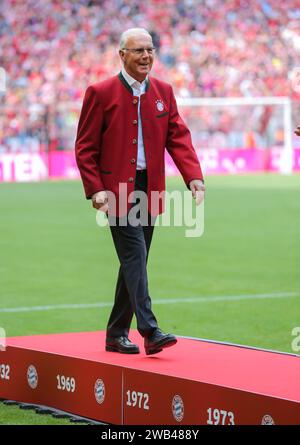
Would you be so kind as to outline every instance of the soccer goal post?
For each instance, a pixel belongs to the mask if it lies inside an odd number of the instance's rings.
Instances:
[[[178,105],[184,113],[185,107],[190,107],[191,110],[196,107],[204,109],[205,108],[212,110],[213,108],[221,110],[227,107],[232,109],[234,106],[237,111],[241,107],[271,107],[278,106],[282,108],[283,112],[280,117],[283,133],[282,155],[280,157],[279,171],[283,174],[288,174],[292,173],[293,167],[292,127],[292,103],[290,98],[285,96],[281,97],[239,97],[217,98],[177,98]],[[199,114],[199,119],[201,119],[201,114]],[[237,113],[241,119],[240,113]]]

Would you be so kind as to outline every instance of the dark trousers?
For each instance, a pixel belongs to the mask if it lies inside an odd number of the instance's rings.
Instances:
[[[137,226],[131,225],[128,221],[126,226],[120,225],[120,219],[116,218],[116,225],[110,225],[110,229],[115,247],[120,263],[118,278],[116,286],[114,305],[107,326],[107,337],[128,336],[131,323],[134,314],[135,314],[139,333],[144,337],[149,336],[157,327],[157,321],[151,309],[151,299],[148,292],[147,261],[154,229],[154,222],[148,214],[148,221],[147,225],[141,222]],[[136,171],[135,190],[141,190],[147,193],[147,171]]]

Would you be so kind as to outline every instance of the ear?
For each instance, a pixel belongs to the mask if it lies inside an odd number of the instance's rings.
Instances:
[[[124,51],[120,49],[119,51],[119,55],[122,61],[124,62],[125,60],[125,51]]]

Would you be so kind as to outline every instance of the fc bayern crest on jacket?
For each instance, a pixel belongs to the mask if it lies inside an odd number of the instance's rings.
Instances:
[[[163,100],[156,100],[156,106],[158,111],[163,111],[164,109],[164,105],[162,101]]]

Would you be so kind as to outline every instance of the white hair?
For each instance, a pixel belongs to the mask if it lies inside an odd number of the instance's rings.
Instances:
[[[125,48],[127,41],[130,37],[134,37],[143,34],[149,36],[150,36],[150,37],[152,41],[152,38],[149,32],[146,29],[142,28],[131,28],[123,32],[120,38],[120,49],[121,49]]]

